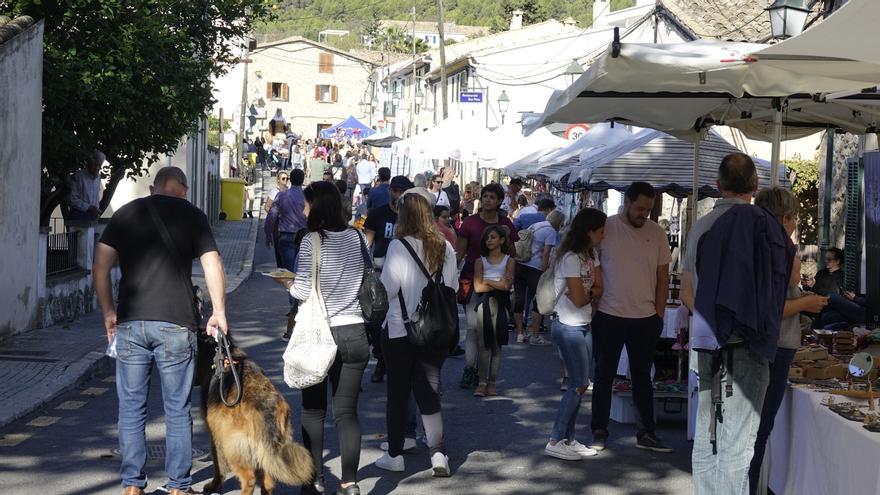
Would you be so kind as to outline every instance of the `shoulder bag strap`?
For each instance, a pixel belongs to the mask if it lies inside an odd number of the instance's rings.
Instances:
[[[184,287],[189,298],[190,304],[197,327],[201,324],[201,318],[195,306],[195,295],[193,291],[192,281],[186,278],[186,268],[182,263],[182,257],[173,242],[165,224],[161,219],[156,208],[148,196],[144,201],[152,219],[169,253],[175,261],[178,266],[178,271]]]
[[[364,273],[366,274],[373,269],[373,262],[368,251],[364,237],[356,231],[357,237],[358,237],[364,264]]]

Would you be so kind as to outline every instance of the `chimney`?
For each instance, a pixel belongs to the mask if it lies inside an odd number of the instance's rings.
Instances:
[[[605,25],[604,19],[606,15],[610,12],[610,0],[595,0],[592,7],[592,12],[593,22],[592,27],[597,28]]]
[[[575,19],[574,18],[569,16],[569,17],[564,20],[563,22],[563,26],[567,28],[575,28],[577,23]]]
[[[512,18],[511,18],[509,30],[513,31],[522,29],[523,25],[523,16],[524,12],[520,10],[514,10],[512,13]]]

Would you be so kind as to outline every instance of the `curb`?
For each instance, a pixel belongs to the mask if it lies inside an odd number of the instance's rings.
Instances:
[[[52,382],[48,383],[45,390],[34,392],[28,401],[16,401],[16,408],[11,412],[0,417],[0,428],[4,428],[13,422],[35,411],[85,382],[92,379],[99,374],[107,372],[115,367],[114,360],[105,354],[102,346],[97,350],[91,351],[82,358],[76,361],[68,363],[66,370]]]

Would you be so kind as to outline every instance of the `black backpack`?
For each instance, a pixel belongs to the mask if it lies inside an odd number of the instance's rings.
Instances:
[[[408,338],[413,345],[439,352],[448,352],[455,348],[459,341],[459,325],[456,292],[450,287],[444,284],[442,274],[442,266],[437,270],[436,274],[432,277],[410,244],[404,239],[400,239],[427,279],[427,284],[423,290],[420,301],[412,318],[408,315],[401,290],[398,297]]]

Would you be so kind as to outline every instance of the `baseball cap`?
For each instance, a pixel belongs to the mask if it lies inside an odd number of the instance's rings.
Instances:
[[[407,177],[402,175],[399,175],[392,178],[389,185],[389,188],[394,189],[399,189],[406,190],[410,189],[415,186]]]

